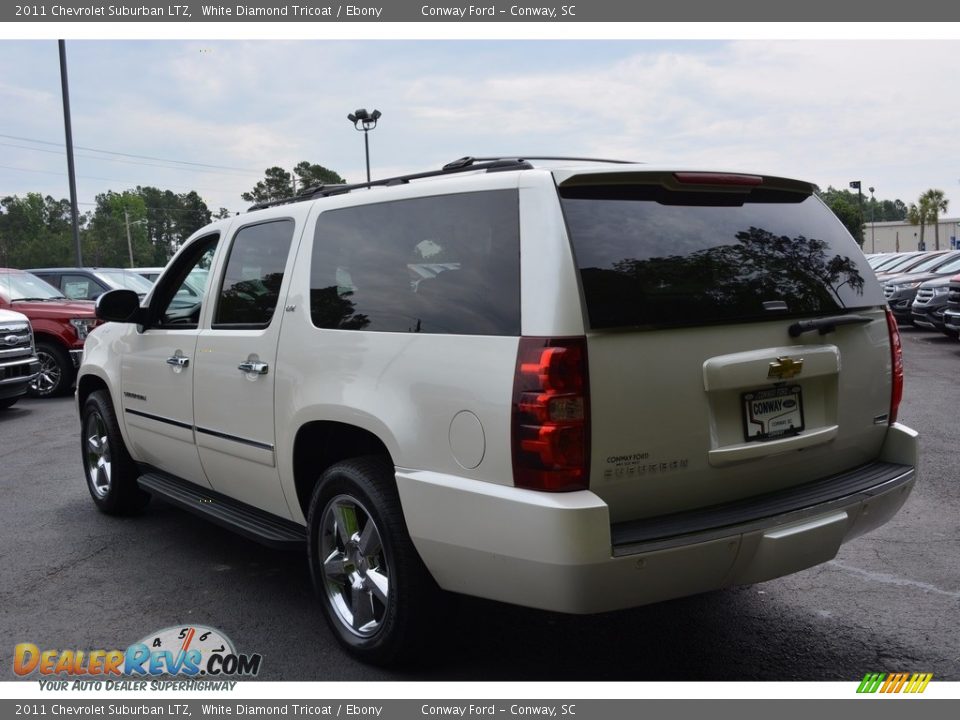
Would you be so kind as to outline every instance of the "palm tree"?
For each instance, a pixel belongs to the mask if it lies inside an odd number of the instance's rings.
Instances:
[[[920,239],[918,249],[925,248],[924,241],[924,229],[929,217],[929,210],[925,197],[922,195],[919,200],[919,204],[915,203],[911,203],[907,212],[907,220],[912,225],[919,225],[920,229]]]
[[[937,189],[930,189],[921,195],[920,200],[921,204],[925,203],[927,210],[927,222],[934,224],[935,230],[935,249],[939,251],[939,220],[940,214],[947,211],[949,201],[945,197],[944,191]]]

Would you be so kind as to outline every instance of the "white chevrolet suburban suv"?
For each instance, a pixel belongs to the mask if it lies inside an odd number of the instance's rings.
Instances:
[[[186,242],[142,304],[131,290],[110,291],[98,300],[98,315],[109,322],[88,337],[77,389],[86,480],[96,505],[108,514],[137,512],[153,494],[265,543],[305,548],[322,609],[340,643],[369,662],[393,662],[430,636],[435,604],[449,591],[571,614],[608,611],[781,576],[833,559],[841,544],[887,522],[903,505],[916,481],[917,435],[896,421],[903,381],[900,337],[879,285],[858,246],[807,183],[764,175],[691,171],[600,161],[464,158],[439,170],[351,186],[322,186],[208,225]],[[210,273],[201,302],[185,305],[177,291],[199,269]]]

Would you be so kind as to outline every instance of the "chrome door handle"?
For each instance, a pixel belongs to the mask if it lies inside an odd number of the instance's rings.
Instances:
[[[189,364],[189,358],[181,355],[177,355],[175,356],[169,357],[166,361],[167,364],[178,368],[186,368]]]
[[[246,373],[261,375],[266,375],[268,372],[268,364],[263,362],[245,361],[238,366],[238,369]]]

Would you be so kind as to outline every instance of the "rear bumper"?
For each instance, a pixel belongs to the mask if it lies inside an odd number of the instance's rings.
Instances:
[[[479,482],[441,474],[397,469],[397,480],[408,529],[418,551],[439,585],[445,589],[506,602],[567,613],[590,613],[626,608],[735,585],[772,579],[828,561],[835,556],[841,544],[886,523],[904,504],[915,482],[917,434],[897,424],[891,428],[881,456],[876,463],[775,496],[638,523],[611,526],[606,505],[590,491],[554,495]]]

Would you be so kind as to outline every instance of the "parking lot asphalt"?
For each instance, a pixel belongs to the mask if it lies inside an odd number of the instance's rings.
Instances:
[[[154,631],[185,623],[213,626],[231,637],[238,651],[263,655],[260,679],[333,681],[710,680],[859,680],[868,672],[932,672],[935,680],[960,680],[960,653],[955,634],[960,622],[960,461],[958,442],[960,344],[933,333],[904,328],[906,385],[900,420],[921,432],[921,478],[905,508],[888,525],[843,547],[835,561],[787,578],[600,616],[572,617],[463,598],[452,616],[436,626],[436,657],[416,667],[387,670],[360,665],[341,651],[323,621],[312,592],[305,557],[267,549],[158,501],[141,518],[114,519],[96,512],[84,484],[79,451],[79,428],[72,399],[25,400],[0,416],[0,680],[13,680],[13,646],[28,641],[42,648],[121,649]]]

